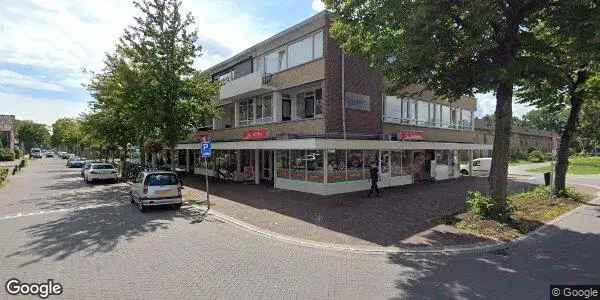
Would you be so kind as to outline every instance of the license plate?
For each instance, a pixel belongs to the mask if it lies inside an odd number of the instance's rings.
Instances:
[[[170,196],[170,192],[168,191],[162,191],[157,194],[162,197]]]

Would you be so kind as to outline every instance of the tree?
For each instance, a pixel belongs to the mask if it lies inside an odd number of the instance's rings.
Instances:
[[[52,125],[52,131],[51,142],[52,146],[59,149],[62,148],[68,151],[73,151],[78,150],[80,145],[83,141],[83,135],[81,127],[81,121],[76,119],[70,118],[62,118],[55,121]]]
[[[400,88],[417,83],[433,90],[439,95],[447,97],[451,101],[461,96],[494,91],[496,96],[495,127],[492,168],[489,179],[491,196],[494,200],[494,215],[504,218],[507,214],[507,183],[510,137],[512,126],[512,104],[514,87],[529,65],[523,44],[532,17],[550,5],[551,0],[483,0],[479,1],[387,0],[374,1],[326,0],[326,6],[336,14],[332,32],[345,51],[363,56],[384,73],[388,81]]]
[[[561,129],[561,135],[555,170],[554,194],[559,195],[565,191],[570,146],[575,135],[579,122],[581,110],[586,100],[591,97],[591,91],[588,82],[600,68],[598,64],[600,57],[600,4],[594,0],[580,0],[576,1],[564,1],[548,7],[541,11],[531,23],[523,42],[528,45],[527,60],[532,62],[526,70],[526,75],[519,83],[518,96],[525,102],[529,102],[539,107],[548,107],[552,109],[568,107],[569,111],[567,121]]]
[[[548,107],[544,107],[532,110],[526,114],[522,118],[522,122],[531,128],[559,133],[561,129],[567,121],[568,115],[568,110],[562,108],[552,109]]]
[[[202,48],[197,42],[197,32],[191,28],[195,22],[191,14],[183,16],[180,11],[181,1],[173,0],[146,0],[133,2],[143,15],[135,18],[136,24],[127,29],[124,36],[121,40],[121,47],[133,64],[139,71],[140,76],[144,81],[144,88],[142,96],[145,101],[143,108],[151,113],[156,123],[159,137],[169,148],[173,159],[175,155],[175,146],[177,142],[186,137],[191,130],[206,125],[217,112],[213,101],[218,94],[219,83],[213,83],[208,75],[197,71],[193,67],[194,60],[200,56]],[[171,159],[171,168],[175,170],[175,160]]]
[[[580,126],[578,130],[577,138],[582,150],[589,152],[594,148],[600,147],[600,128],[599,124],[600,116],[600,75],[596,75],[589,80],[586,87],[590,95],[589,99],[586,99],[584,106],[583,104]]]
[[[29,152],[31,148],[38,147],[47,147],[50,143],[50,134],[46,125],[42,124],[35,123],[29,120],[16,120],[16,128],[17,136],[21,144],[24,148],[26,152]]]

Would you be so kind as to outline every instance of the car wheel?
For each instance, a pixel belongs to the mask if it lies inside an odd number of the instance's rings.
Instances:
[[[460,171],[461,174],[465,176],[469,175],[468,174],[468,171],[463,169],[463,170]]]
[[[137,202],[138,209],[143,213],[145,213],[147,211],[147,207],[143,205],[142,201],[140,200],[138,204]]]
[[[132,192],[130,190],[129,194],[130,198],[130,203],[134,204],[135,202],[134,197]]]

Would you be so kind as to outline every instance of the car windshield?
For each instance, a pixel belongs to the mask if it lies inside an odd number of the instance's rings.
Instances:
[[[178,183],[177,176],[173,174],[152,174],[147,177],[146,181],[148,186],[154,186],[173,185],[177,185]]]
[[[97,165],[92,165],[92,168],[95,169],[114,169],[114,167],[112,165],[108,164],[101,164]]]

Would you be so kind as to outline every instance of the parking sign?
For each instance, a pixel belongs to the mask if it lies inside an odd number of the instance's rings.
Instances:
[[[207,158],[211,156],[212,152],[212,150],[211,143],[207,142],[203,142],[201,145],[201,156]]]

